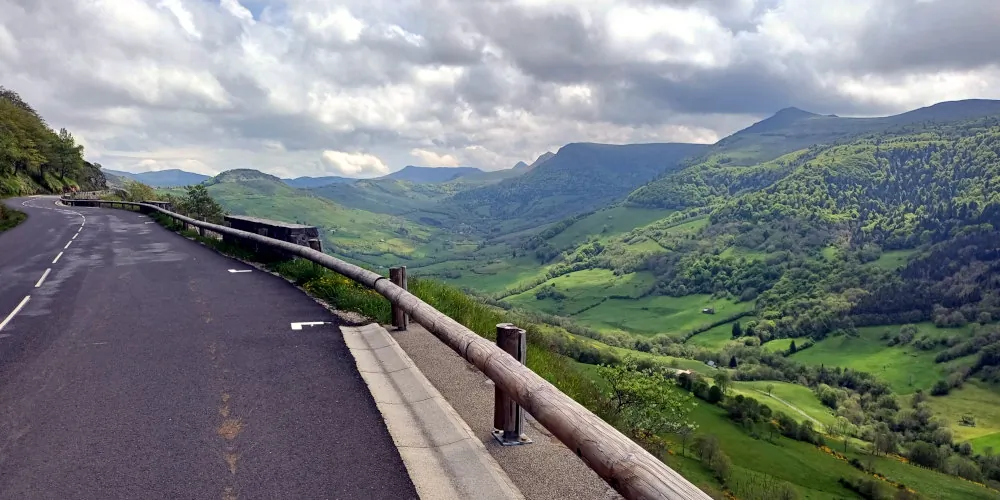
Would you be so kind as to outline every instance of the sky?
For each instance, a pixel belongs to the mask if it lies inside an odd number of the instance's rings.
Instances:
[[[946,100],[1000,97],[1000,0],[345,0],[0,0],[0,84],[21,94],[54,128],[67,127],[84,147],[87,159],[109,168],[136,172],[176,168],[210,175],[233,168],[253,168],[284,177],[338,175],[372,178],[409,165],[507,168],[572,142],[712,142],[788,106],[840,116],[874,116],[892,114]]]

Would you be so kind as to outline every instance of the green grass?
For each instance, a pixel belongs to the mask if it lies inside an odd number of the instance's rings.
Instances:
[[[25,213],[5,207],[0,200],[0,232],[8,230],[16,226],[28,218]]]
[[[516,307],[564,316],[575,316],[585,309],[597,306],[613,295],[635,297],[646,291],[653,284],[653,276],[648,273],[632,273],[617,277],[612,271],[604,269],[589,269],[569,273],[549,280],[540,285],[525,292],[507,297],[505,301]],[[538,299],[535,293],[552,286],[559,293],[566,297],[559,299],[550,298]]]
[[[690,295],[682,297],[651,296],[636,300],[610,299],[593,308],[575,316],[580,323],[602,331],[623,331],[646,335],[665,334],[682,336],[696,328],[706,325],[725,317],[752,310],[753,306],[752,302],[735,302],[725,299],[714,299],[709,295]],[[702,308],[714,307],[716,312],[712,315],[702,313]]]
[[[870,263],[872,266],[888,270],[894,270],[905,266],[908,260],[917,250],[895,250],[891,251],[883,252],[879,259]]]
[[[805,339],[782,338],[772,340],[764,344],[763,348],[772,352],[780,352],[787,351],[790,347],[792,341],[796,341],[797,345],[800,345]]]
[[[821,403],[810,388],[800,385],[786,382],[770,381],[753,381],[749,382],[733,382],[733,392],[756,399],[775,410],[780,411],[799,421],[808,419],[793,408],[798,408],[815,422],[817,421],[824,426],[833,425],[836,419],[832,411]],[[772,385],[772,397],[766,394],[768,385]],[[817,430],[824,431],[824,427],[816,426]]]
[[[725,257],[739,258],[742,257],[751,260],[763,260],[769,255],[765,252],[749,249],[737,246],[730,246],[721,252],[720,256]]]
[[[557,248],[563,248],[577,246],[592,237],[596,237],[601,240],[606,240],[614,236],[622,234],[635,228],[643,226],[668,216],[674,211],[670,210],[654,209],[620,206],[596,212],[578,221],[549,240],[549,244]]]
[[[905,464],[892,457],[874,457],[867,453],[852,449],[847,454],[847,458],[856,458],[863,463],[871,462],[875,470],[894,482],[903,484],[915,490],[925,498],[929,500],[947,499],[966,500],[995,500],[1000,496],[1000,492],[988,488],[982,485],[932,470]]]
[[[722,408],[700,401],[689,417],[698,425],[697,434],[712,434],[718,438],[722,449],[731,458],[736,470],[747,470],[771,475],[796,486],[804,499],[825,499],[850,498],[854,496],[836,481],[842,476],[859,476],[861,473],[846,463],[822,452],[812,445],[780,437],[773,443],[753,438],[732,423],[726,416]]]
[[[914,392],[918,389],[928,390],[936,381],[946,376],[946,369],[950,364],[941,365],[934,362],[934,357],[939,350],[921,351],[910,345],[889,347],[886,340],[880,339],[883,333],[896,334],[899,329],[899,325],[860,328],[858,337],[843,335],[824,339],[807,349],[801,350],[790,357],[797,362],[815,365],[837,366],[869,372],[888,382],[896,393],[905,394]],[[955,329],[939,329],[928,323],[917,324],[919,332],[917,336],[924,334],[937,337],[955,334],[960,335],[969,335],[970,327]]]
[[[712,328],[704,332],[695,335],[686,341],[686,343],[703,347],[714,350],[720,350],[727,344],[732,341],[732,333],[733,323],[729,322]],[[742,318],[738,321],[744,323],[752,318]]]
[[[485,262],[481,261],[452,261],[436,267],[438,273],[450,270],[457,270],[460,274],[459,278],[443,279],[451,284],[487,293],[498,293],[526,282],[533,282],[545,276],[546,269],[542,266],[531,256],[521,256],[514,258],[509,258],[496,259]],[[424,269],[418,269],[419,274],[428,271]]]
[[[956,442],[969,440],[976,451],[981,453],[986,447],[992,446],[996,450],[1000,450],[1000,388],[975,380],[969,380],[961,388],[952,390],[947,396],[930,397],[930,405],[936,415],[943,419],[952,430]],[[962,426],[958,423],[963,415],[973,415],[976,423],[975,427]]]

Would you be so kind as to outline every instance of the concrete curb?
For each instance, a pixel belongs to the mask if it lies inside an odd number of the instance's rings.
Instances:
[[[523,500],[523,496],[464,421],[419,370],[409,357],[383,327],[373,323],[359,327],[341,327],[347,346],[354,357],[359,371],[368,386],[419,495],[425,499],[468,499]]]

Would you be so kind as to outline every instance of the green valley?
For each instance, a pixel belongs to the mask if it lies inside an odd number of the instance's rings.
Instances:
[[[844,498],[866,490],[882,498],[998,498],[1000,460],[991,451],[1000,444],[1000,253],[1000,104],[990,101],[950,102],[887,118],[850,119],[786,110],[710,146],[570,144],[531,168],[417,181],[402,176],[296,188],[275,177],[249,170],[228,171],[204,183],[209,193],[231,212],[318,225],[328,251],[376,269],[406,264],[413,276],[458,286],[484,306],[531,322],[551,350],[576,361],[574,374],[605,388],[606,372],[595,366],[635,358],[642,367],[681,374],[678,384],[699,401],[690,419],[700,440],[718,439],[717,450],[693,459],[675,431],[641,439],[653,449],[665,445],[664,459],[710,491],[753,497],[746,489],[764,484],[773,491],[787,487],[803,498]],[[717,471],[716,452],[732,462],[724,472]],[[895,490],[918,496],[891,496]]]

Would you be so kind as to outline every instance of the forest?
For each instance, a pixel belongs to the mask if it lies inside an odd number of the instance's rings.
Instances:
[[[40,114],[13,91],[0,86],[0,197],[41,193],[59,193],[69,190],[94,190],[106,188],[105,180],[99,166],[83,160],[83,148],[64,127],[58,131],[52,130]]]

